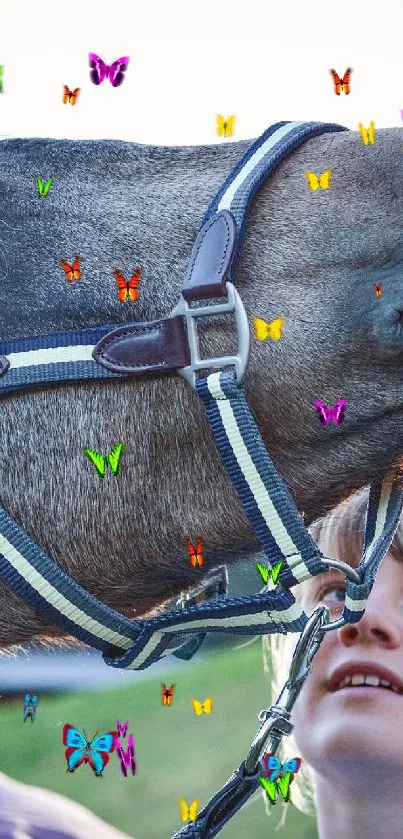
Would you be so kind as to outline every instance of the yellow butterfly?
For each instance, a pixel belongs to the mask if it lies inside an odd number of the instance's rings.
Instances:
[[[362,140],[364,145],[375,144],[375,122],[372,120],[367,130],[360,122],[358,125]]]
[[[191,699],[191,703],[193,707],[194,711],[197,715],[200,715],[204,712],[210,714],[212,711],[213,697],[209,697],[202,703],[201,703],[195,699]]]
[[[253,319],[253,323],[255,330],[255,336],[260,342],[270,338],[275,341],[279,341],[282,336],[282,331],[284,323],[284,318],[281,317],[269,323],[260,318],[254,317]]]
[[[234,115],[226,117],[220,114],[217,114],[217,120],[216,124],[218,136],[233,136],[235,125],[236,116]]]
[[[197,818],[197,813],[200,801],[199,798],[193,801],[189,807],[187,803],[184,799],[179,799],[179,804],[181,816],[182,821],[195,821]]]
[[[314,173],[307,171],[305,174],[309,186],[311,190],[316,191],[319,187],[323,189],[327,189],[330,187],[330,183],[332,174],[332,170],[328,169],[318,177]]]

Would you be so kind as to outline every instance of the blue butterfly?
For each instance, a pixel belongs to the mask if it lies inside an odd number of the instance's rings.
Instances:
[[[23,717],[24,723],[27,718],[31,717],[31,724],[35,720],[36,707],[38,703],[38,696],[34,695],[31,698],[30,694],[26,694],[24,698],[24,708]]]
[[[288,773],[296,774],[298,772],[302,762],[301,758],[295,758],[287,760],[284,764],[281,764],[280,760],[272,754],[266,753],[264,756],[263,762],[267,771],[267,776],[271,782],[275,782]]]
[[[94,772],[97,777],[102,777],[102,772],[109,760],[109,754],[115,750],[118,731],[111,731],[95,737],[89,742],[84,731],[84,736],[75,728],[69,724],[65,724],[63,730],[63,744],[68,747],[65,751],[65,755],[67,762],[67,771],[74,772],[76,768],[84,762],[89,763]]]

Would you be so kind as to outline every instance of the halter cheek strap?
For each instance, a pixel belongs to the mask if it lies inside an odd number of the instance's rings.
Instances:
[[[309,620],[289,588],[328,569],[323,556],[308,532],[288,490],[269,457],[243,393],[242,383],[249,357],[249,327],[242,301],[234,286],[237,261],[242,244],[250,204],[258,188],[286,156],[308,139],[323,133],[347,130],[334,124],[282,122],[270,127],[246,152],[211,203],[194,246],[180,301],[168,318],[148,323],[117,324],[0,342],[0,396],[61,382],[114,379],[176,370],[194,388],[204,405],[220,455],[236,488],[246,514],[270,565],[284,562],[276,590],[263,588],[259,594],[225,600],[226,582],[220,570],[205,580],[193,602],[182,598],[177,609],[148,620],[130,620],[92,596],[63,571],[0,507],[0,575],[30,606],[63,631],[102,651],[105,663],[118,668],[143,669],[172,652],[187,659],[197,650],[207,631],[246,634],[301,632]],[[392,475],[370,490],[363,559],[359,569],[361,583],[348,582],[343,621],[355,622],[362,617],[378,566],[393,539],[403,507],[403,492],[394,487]],[[226,313],[235,315],[239,348],[236,355],[200,360],[196,327],[197,317]],[[228,302],[192,308],[189,303],[226,295]],[[221,369],[203,378],[196,378],[199,369]]]

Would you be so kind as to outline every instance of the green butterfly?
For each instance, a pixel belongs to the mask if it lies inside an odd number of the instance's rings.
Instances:
[[[84,453],[93,464],[100,478],[104,478],[107,463],[108,463],[114,475],[117,476],[120,470],[120,461],[122,453],[125,447],[125,443],[120,443],[114,447],[106,457],[91,449],[85,449]]]
[[[266,792],[269,800],[272,805],[275,805],[276,801],[276,794],[281,792],[284,801],[288,803],[290,800],[290,787],[293,777],[293,773],[289,772],[278,778],[276,782],[271,781],[266,777],[259,777],[259,782]]]
[[[259,563],[255,563],[255,567],[259,572],[262,578],[263,582],[267,585],[269,579],[271,578],[274,584],[276,584],[280,573],[283,566],[285,562],[279,562],[272,568],[268,568]]]
[[[3,77],[4,65],[0,65],[0,91],[2,94],[3,90]]]
[[[51,186],[53,182],[53,178],[50,178],[45,184],[40,177],[37,177],[36,180],[38,191],[38,197],[42,196],[46,198],[49,192]]]

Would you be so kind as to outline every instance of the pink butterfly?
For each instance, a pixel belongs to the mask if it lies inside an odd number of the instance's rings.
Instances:
[[[121,770],[124,777],[127,777],[128,773],[127,771],[129,767],[133,776],[136,774],[136,766],[134,748],[134,738],[132,734],[128,736],[128,747],[127,752],[124,751],[122,745],[116,740],[117,752],[120,758],[121,764]]]
[[[327,425],[332,419],[335,424],[341,425],[345,418],[345,410],[348,404],[348,401],[341,399],[332,407],[327,407],[322,401],[316,401],[314,405],[317,411],[318,417],[322,425]]]
[[[89,53],[90,76],[91,80],[95,85],[99,85],[103,82],[105,78],[109,78],[111,84],[115,87],[120,86],[124,80],[124,74],[128,66],[130,58],[128,57],[122,57],[113,62],[111,65],[107,65],[100,57],[93,53]]]
[[[125,738],[129,725],[129,721],[127,721],[123,724],[118,721],[116,723],[119,738],[121,735],[124,739]]]

